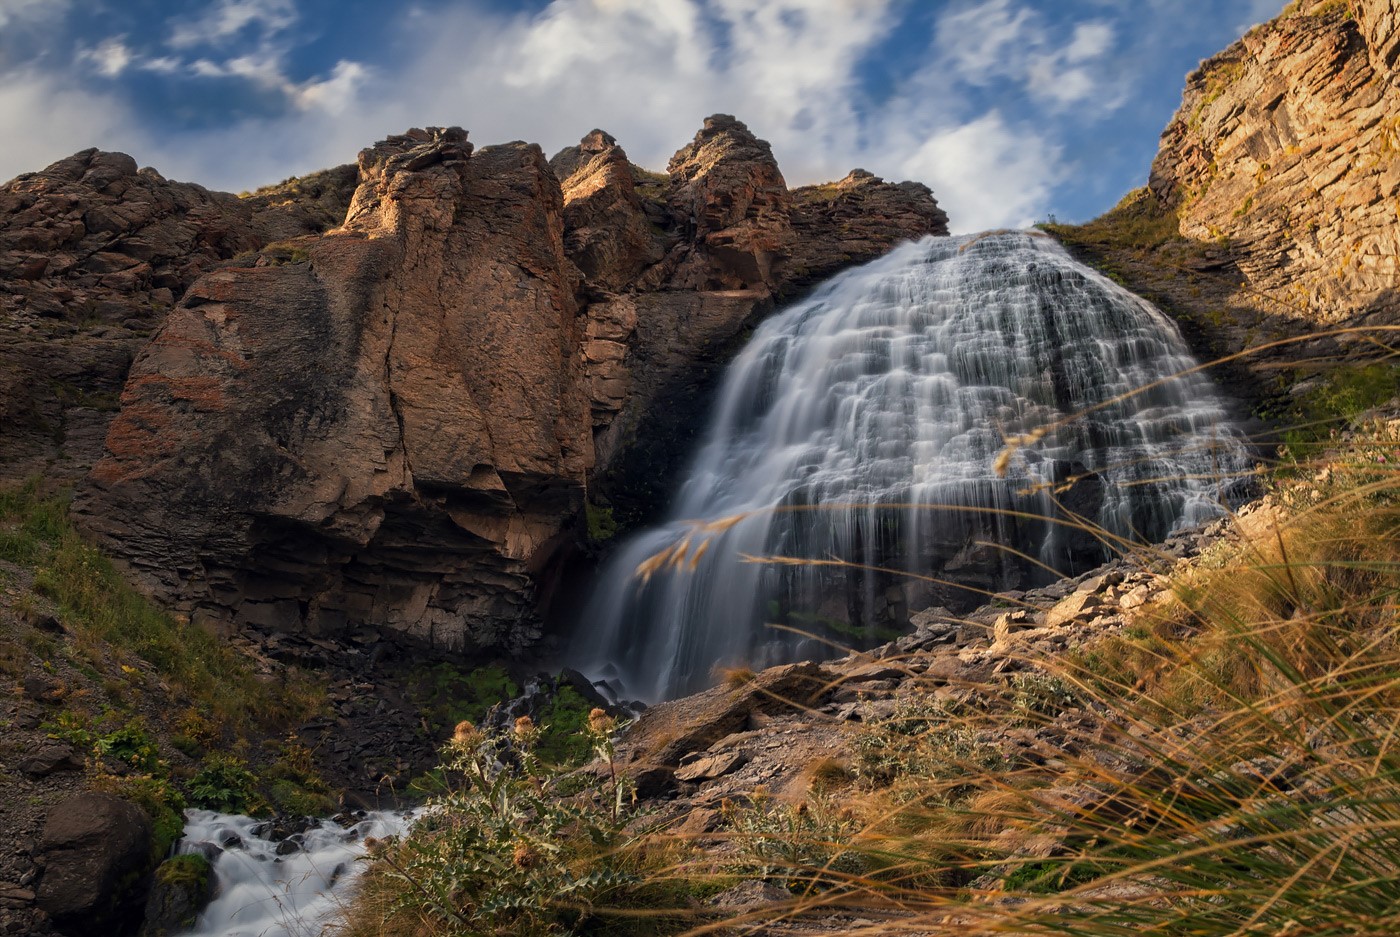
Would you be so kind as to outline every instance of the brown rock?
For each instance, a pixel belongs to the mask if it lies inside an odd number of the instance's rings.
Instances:
[[[82,762],[71,746],[59,743],[41,745],[21,758],[16,766],[22,773],[31,778],[43,778],[63,770],[75,770],[82,767]]]
[[[809,662],[767,669],[736,688],[721,686],[691,697],[660,704],[646,711],[625,735],[625,747],[632,759],[663,765],[678,765],[687,754],[704,750],[720,739],[748,728],[753,720],[767,714],[807,711],[819,706],[832,687],[833,675],[815,664]]]
[[[172,303],[205,269],[275,239],[320,231],[341,219],[349,196],[341,169],[320,173],[242,199],[189,184],[168,181],[150,169],[139,170],[129,155],[87,150],[0,186],[0,478],[17,478],[41,470],[75,479],[101,455],[84,438],[72,439],[73,422],[109,422],[129,366],[147,331],[158,326]],[[78,408],[90,411],[85,420],[74,416]]]
[[[560,190],[537,147],[515,144],[475,152],[458,128],[391,138],[361,154],[361,182],[342,228],[299,244],[300,262],[220,270],[195,284],[134,368],[102,459],[77,507],[84,522],[170,601],[217,611],[263,628],[329,631],[360,624],[378,625],[444,646],[521,647],[534,636],[527,564],[578,507],[591,451],[576,349],[574,288],[563,253]],[[179,575],[189,557],[200,557],[199,575]]]
[[[1233,258],[1265,314],[1310,325],[1364,321],[1393,322],[1400,318],[1400,225],[1396,225],[1396,194],[1400,189],[1400,163],[1394,155],[1400,142],[1400,84],[1397,80],[1396,0],[1365,0],[1349,5],[1307,0],[1272,22],[1253,31],[1190,75],[1182,106],[1166,130],[1151,175],[1151,189],[1161,203],[1179,209],[1181,234],[1202,241],[1228,239]]]
[[[677,769],[674,774],[677,780],[692,783],[698,783],[723,777],[745,764],[749,759],[746,753],[736,751],[702,757]]]
[[[58,930],[72,937],[101,937],[130,930],[140,920],[152,866],[150,820],[134,805],[105,793],[82,793],[57,804],[50,813],[35,854],[44,871],[36,891],[38,907],[49,914]]]

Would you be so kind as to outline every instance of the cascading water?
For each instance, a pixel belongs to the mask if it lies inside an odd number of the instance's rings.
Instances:
[[[1105,539],[1074,525],[1081,517],[1112,537],[1149,541],[1218,513],[1232,479],[1247,473],[1247,449],[1208,379],[1199,374],[1175,376],[1195,365],[1175,326],[1151,305],[1071,259],[1059,245],[1036,232],[1000,232],[972,237],[924,239],[831,280],[807,299],[765,323],[727,372],[705,442],[690,467],[669,521],[623,544],[604,570],[579,626],[575,654],[598,676],[616,676],[627,693],[654,700],[702,689],[721,665],[762,665],[825,656],[832,646],[876,643],[909,602],[967,607],[987,590],[1023,587],[1052,578],[1040,564],[1066,573],[1106,559]],[[843,560],[866,567],[746,562],[744,556]],[[638,567],[667,549],[679,559],[645,579]],[[959,584],[913,580],[873,568],[908,570]],[[1008,440],[1031,434],[1032,440],[998,466]]]
[[[341,908],[363,864],[356,861],[366,851],[366,840],[404,834],[411,821],[411,814],[377,811],[346,827],[332,820],[313,821],[304,831],[282,839],[271,836],[271,823],[243,816],[219,814],[208,810],[189,810],[180,853],[201,853],[210,858],[216,886],[214,899],[202,913],[189,937],[299,937],[319,933]]]

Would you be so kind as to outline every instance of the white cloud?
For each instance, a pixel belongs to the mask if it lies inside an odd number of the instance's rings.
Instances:
[[[908,8],[897,0],[555,0],[536,16],[494,14],[474,4],[399,18],[393,38],[414,54],[402,67],[372,72],[365,63],[341,60],[330,73],[297,82],[287,76],[290,37],[271,33],[287,28],[297,12],[289,0],[222,0],[206,15],[178,26],[174,46],[215,46],[199,55],[133,59],[123,67],[247,82],[283,94],[292,106],[285,115],[244,120],[194,134],[149,139],[114,131],[114,122],[94,119],[69,147],[131,145],[133,154],[170,176],[237,191],[297,173],[350,161],[360,147],[410,126],[463,124],[478,144],[520,139],[538,141],[549,154],[598,126],[616,135],[637,163],[659,169],[712,112],[734,113],[770,142],[791,186],[836,178],[858,165],[891,179],[915,178],[931,185],[959,231],[1021,223],[1046,215],[1052,185],[1061,175],[1061,153],[1048,132],[1008,121],[1000,113],[968,114],[958,89],[1011,62],[1034,14],[1008,0],[959,7],[989,14],[954,56],[967,73],[952,71],[943,41],[930,34],[928,65],[877,106],[857,101],[857,70]],[[1075,70],[1092,68],[1114,36],[1091,23],[1038,52],[1067,94],[1084,95],[1094,79],[1076,85]],[[32,169],[44,164],[31,153],[0,152],[0,169]],[[43,125],[37,114],[0,120],[0,127]],[[220,55],[217,45],[236,34],[241,42]],[[1029,80],[1026,63],[1013,63],[1021,80]],[[73,114],[102,112],[73,106]]]
[[[121,75],[135,60],[135,56],[125,43],[125,36],[108,38],[93,48],[80,50],[78,54],[79,60],[91,63],[97,72],[104,77],[112,78]]]
[[[181,49],[202,45],[218,45],[234,38],[250,27],[257,27],[265,36],[285,31],[297,23],[299,17],[294,0],[220,0],[202,15],[177,22],[171,31],[168,41],[170,48]]]
[[[975,85],[986,85],[1001,78],[1020,83],[1027,94],[1056,108],[1066,108],[1098,97],[1099,112],[1111,111],[1121,103],[1120,96],[1102,94],[1108,78],[1102,67],[1105,56],[1112,50],[1116,34],[1111,24],[1100,19],[1076,24],[1066,43],[1056,44],[1056,31],[1041,13],[1011,0],[983,0],[973,5],[953,6],[938,19],[936,33],[937,71]]]
[[[71,0],[0,0],[0,28],[15,24],[54,18],[66,13]]]
[[[998,112],[994,111],[967,124],[933,134],[901,163],[902,172],[916,178],[940,180],[939,198],[957,230],[1028,225],[1043,217],[1052,187],[1061,177],[1060,149],[1036,132],[1010,127]],[[970,227],[965,220],[976,219]]]
[[[316,109],[335,115],[343,113],[355,103],[362,87],[371,78],[372,72],[361,64],[353,61],[343,60],[336,64],[330,77],[319,81],[313,80],[296,87],[290,93],[299,107],[305,110]]]
[[[22,132],[7,132],[0,172],[0,179],[6,180],[22,171],[35,171],[77,151],[100,144],[106,149],[122,149],[143,142],[130,111],[118,98],[108,95],[96,95],[76,89],[49,75],[31,72],[10,72],[0,82],[0,128],[23,128]]]

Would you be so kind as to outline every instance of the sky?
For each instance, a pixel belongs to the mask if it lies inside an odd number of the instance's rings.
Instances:
[[[892,180],[915,179],[931,186],[957,231],[1093,218],[1146,179],[1159,136],[1179,103],[1186,72],[1285,6],[1280,0],[411,0],[0,0],[0,181],[90,147],[126,152],[169,177],[236,192],[353,160],[360,148],[413,126],[464,126],[477,146],[523,138],[552,154],[598,126],[614,135],[637,164],[660,170],[711,113],[732,113],[771,144],[789,186],[835,179],[857,166]]]

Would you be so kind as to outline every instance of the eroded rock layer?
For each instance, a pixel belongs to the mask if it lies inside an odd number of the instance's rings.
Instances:
[[[580,513],[590,485],[619,493],[643,473],[659,489],[665,461],[682,457],[708,368],[722,362],[744,330],[782,299],[845,265],[875,256],[902,240],[945,231],[946,220],[925,186],[887,184],[858,171],[837,184],[789,192],[766,144],[732,118],[717,116],[672,160],[668,177],[637,169],[611,137],[597,130],[547,163],[537,146],[516,143],[474,150],[461,129],[412,130],[361,152],[354,193],[341,226],[243,255],[194,281],[132,366],[105,448],[74,505],[81,521],[157,595],[206,625],[328,632],[368,624],[448,648],[518,650],[537,638],[536,584]]]

